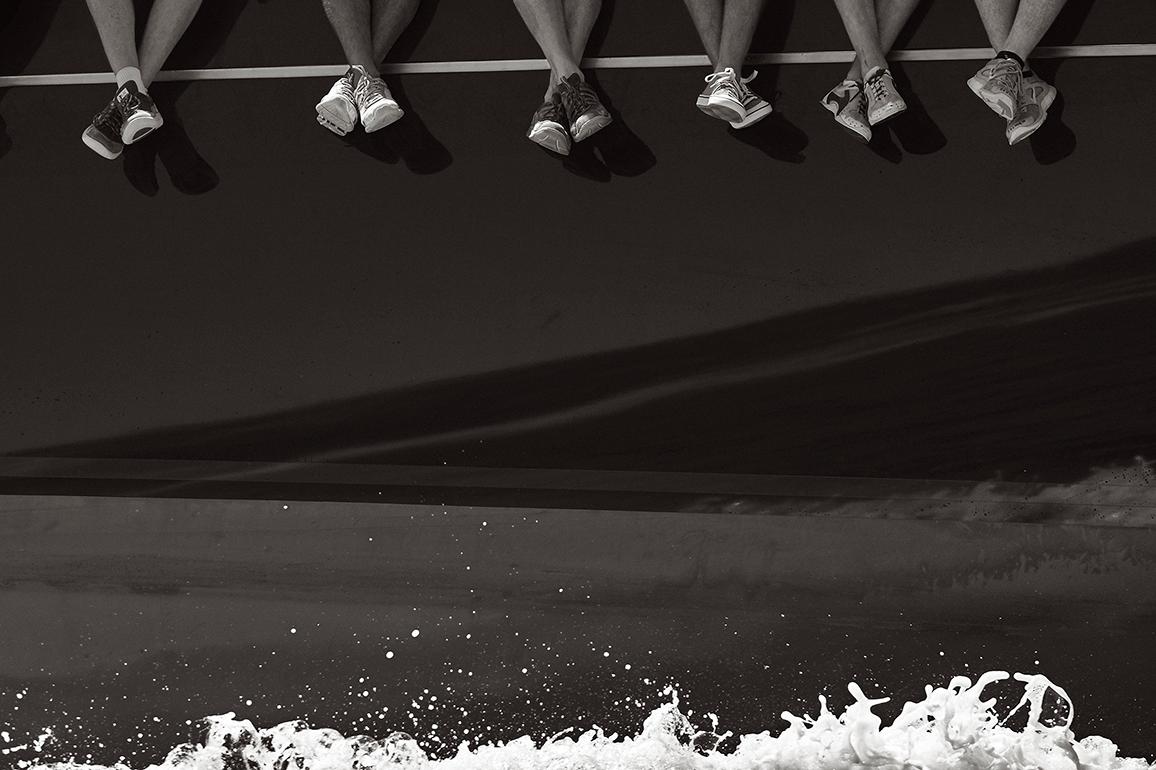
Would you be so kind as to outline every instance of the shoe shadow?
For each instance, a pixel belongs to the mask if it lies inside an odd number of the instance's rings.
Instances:
[[[735,140],[752,147],[775,160],[798,165],[806,161],[803,152],[809,144],[809,139],[805,133],[779,112],[775,111],[763,120],[748,128],[738,129],[731,127],[727,130]]]
[[[872,127],[872,139],[867,144],[868,149],[878,157],[892,164],[902,163],[903,153],[896,141],[893,132],[894,128],[892,124],[895,120]]]
[[[0,0],[0,74],[13,75],[23,73],[44,41],[62,0]],[[4,119],[0,115],[0,159],[14,147]],[[0,103],[10,89],[0,87]]]
[[[1077,145],[1077,138],[1075,133],[1063,120],[1065,102],[1063,92],[1058,90],[1056,98],[1049,110],[1047,118],[1044,123],[1028,140],[1035,160],[1041,165],[1050,165],[1064,160],[1075,152]],[[1042,78],[1050,83],[1054,83],[1061,59],[1032,62],[1032,69]]]
[[[560,162],[561,166],[569,173],[589,181],[604,183],[610,182],[613,176],[610,170],[597,156],[591,139],[586,141],[573,143],[569,154],[565,156],[560,156],[542,147],[543,152]]]
[[[903,95],[907,105],[907,110],[888,123],[890,130],[905,152],[916,155],[934,154],[947,146],[947,138],[928,112],[918,94],[912,87],[901,64],[893,63],[891,69],[896,78],[903,83]]]
[[[576,157],[582,158],[581,145],[589,145],[591,150],[596,150],[602,164],[610,174],[627,177],[635,177],[647,172],[656,165],[657,159],[653,152],[638,135],[633,132],[613,102],[607,95],[598,80],[596,72],[586,73],[587,81],[598,93],[600,100],[614,121],[582,143],[574,143],[569,159],[575,159],[575,150],[580,149]]]
[[[0,115],[0,159],[2,159],[10,150],[12,146],[12,141],[7,132],[7,125],[2,115]]]
[[[1077,146],[1077,135],[1063,120],[1064,98],[1061,90],[1048,113],[1047,121],[1028,140],[1035,160],[1041,165],[1050,165],[1061,161],[1074,154]],[[1085,23],[1093,5],[1093,0],[1068,0],[1040,45],[1062,46],[1074,44]],[[1064,59],[1032,59],[1031,68],[1046,81],[1055,84]]]
[[[142,194],[152,198],[160,191],[155,164],[159,160],[175,189],[186,195],[200,195],[215,189],[220,181],[217,173],[192,144],[174,102],[174,92],[184,88],[174,89],[163,83],[156,83],[150,92],[165,118],[164,126],[142,141],[126,147],[123,156],[123,170],[132,187]]]
[[[373,135],[382,147],[377,150],[388,149],[395,158],[404,162],[410,173],[422,175],[434,174],[443,171],[452,164],[453,158],[446,146],[435,137],[417,112],[412,109],[410,100],[406,96],[404,83],[398,82],[390,88],[406,112],[402,118]]]

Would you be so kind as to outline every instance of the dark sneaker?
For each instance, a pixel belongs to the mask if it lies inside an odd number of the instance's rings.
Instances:
[[[867,100],[867,117],[870,125],[874,126],[899,114],[906,110],[906,104],[897,91],[890,71],[882,67],[876,67],[865,74],[864,89]]]
[[[126,146],[136,142],[163,125],[163,119],[150,96],[145,92],[140,91],[135,82],[129,81],[119,88],[114,99],[123,123],[121,130],[121,140]]]
[[[123,151],[124,145],[121,139],[123,120],[115,98],[107,104],[92,120],[91,124],[83,131],[82,140],[85,145],[104,158],[113,160],[119,157]]]
[[[739,85],[742,98],[741,104],[743,115],[742,119],[728,121],[733,128],[742,129],[753,125],[773,112],[772,104],[749,89],[748,84],[757,77],[758,71],[753,71],[751,75],[745,78],[740,78]]]
[[[557,90],[569,122],[570,135],[574,141],[579,142],[584,140],[611,123],[612,119],[609,113],[599,100],[592,88],[582,78],[579,74],[575,73],[559,82]]]
[[[1009,145],[1014,146],[1030,136],[1044,124],[1048,110],[1057,96],[1057,89],[1033,73],[1022,77],[1020,98],[1017,110],[1013,119],[1008,121],[1006,132]]]
[[[974,75],[967,82],[969,88],[994,111],[1006,120],[1013,120],[1017,111],[1022,80],[1022,69],[1016,61],[1001,57],[996,57],[989,61]]]
[[[698,97],[696,104],[703,112],[713,117],[729,122],[732,127],[739,129],[752,125],[770,114],[772,110],[771,104],[750,90],[746,85],[758,75],[757,71],[752,73],[748,78],[743,78],[730,67],[705,77],[708,86]]]
[[[571,139],[566,127],[567,121],[565,109],[558,94],[554,92],[549,99],[543,102],[534,115],[527,136],[533,142],[551,151],[564,156],[569,154],[571,146]]]

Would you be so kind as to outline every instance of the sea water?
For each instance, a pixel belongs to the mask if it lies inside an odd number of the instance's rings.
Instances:
[[[817,716],[781,713],[786,729],[735,736],[721,730],[713,715],[709,729],[696,728],[681,709],[677,691],[667,688],[666,702],[649,714],[637,735],[624,737],[598,730],[568,730],[542,742],[526,736],[506,743],[471,746],[464,742],[450,758],[430,758],[411,735],[396,732],[380,739],[361,735],[346,737],[329,728],[314,729],[296,720],[261,729],[232,713],[206,717],[203,742],[176,746],[154,770],[401,770],[409,767],[437,770],[868,770],[1155,770],[1145,759],[1118,757],[1116,744],[1100,735],[1076,739],[1071,729],[1076,710],[1066,691],[1043,675],[988,671],[975,680],[957,675],[944,687],[925,686],[923,700],[906,703],[898,717],[888,726],[872,710],[890,698],[871,698],[854,682],[847,687],[854,700],[839,716],[832,713],[821,695]],[[1006,679],[1020,683],[1023,692],[1018,704],[1002,717],[995,712],[996,698],[984,699],[984,688]],[[26,759],[16,765],[27,770],[109,770],[100,766],[69,762],[42,764]],[[1045,718],[1045,696],[1062,704],[1062,718]],[[1025,724],[1017,729],[1007,724],[1017,713]],[[120,763],[113,770],[132,770]]]

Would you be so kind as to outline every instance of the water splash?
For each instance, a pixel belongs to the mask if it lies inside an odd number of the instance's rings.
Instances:
[[[1143,759],[1118,758],[1115,743],[1096,735],[1077,741],[1073,735],[1074,705],[1066,692],[1042,674],[1014,674],[1025,690],[1018,704],[1001,720],[995,711],[996,699],[984,699],[983,692],[990,684],[1012,678],[1006,671],[987,671],[974,682],[966,676],[955,676],[946,687],[926,686],[923,701],[906,703],[893,723],[885,726],[872,709],[890,698],[868,698],[858,683],[847,686],[855,701],[836,717],[821,695],[818,717],[781,713],[788,727],[775,737],[768,732],[740,736],[737,747],[727,754],[718,748],[733,735],[719,732],[718,719],[710,714],[711,729],[697,730],[682,711],[676,690],[664,691],[670,700],[648,715],[638,736],[621,738],[594,728],[574,737],[567,730],[539,744],[529,737],[471,748],[463,743],[453,757],[437,760],[427,756],[412,736],[396,732],[381,740],[360,735],[347,738],[330,729],[310,729],[303,721],[291,721],[263,730],[231,713],[206,718],[207,732],[201,745],[183,744],[171,750],[164,761],[148,770],[501,770],[867,770],[1156,770]],[[1044,701],[1050,691],[1066,706],[1066,718],[1057,724],[1045,723]],[[103,770],[97,766],[69,762],[41,765],[23,761],[19,767],[37,770]],[[1018,731],[1006,723],[1026,706],[1026,725]],[[110,770],[132,770],[121,763]]]

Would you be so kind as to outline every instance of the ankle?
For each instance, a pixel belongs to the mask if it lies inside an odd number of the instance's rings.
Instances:
[[[380,78],[380,72],[377,66],[373,64],[362,64],[351,64],[350,66],[358,71],[363,75],[375,78]]]
[[[115,74],[116,82],[118,89],[129,82],[133,82],[141,92],[147,91],[140,68],[132,65],[118,70]]]
[[[1021,69],[1021,70],[1026,68],[1025,59],[1015,52],[1008,50],[997,51],[996,58],[1004,59],[1015,62]]]

